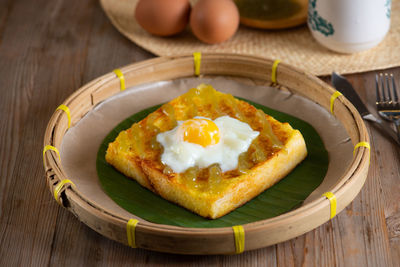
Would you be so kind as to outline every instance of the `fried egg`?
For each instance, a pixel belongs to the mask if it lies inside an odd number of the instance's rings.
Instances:
[[[174,129],[158,134],[156,139],[163,147],[163,152],[161,156],[161,162],[169,167],[176,173],[181,173],[191,167],[205,168],[213,164],[219,164],[222,172],[233,170],[237,168],[240,154],[247,151],[253,140],[259,135],[259,131],[254,131],[249,125],[234,118],[227,116],[223,116],[213,120],[203,117],[197,117],[184,121],[178,121],[178,125]]]

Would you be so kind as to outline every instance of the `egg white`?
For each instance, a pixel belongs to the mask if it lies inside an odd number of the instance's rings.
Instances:
[[[224,172],[236,169],[238,165],[238,159],[240,154],[247,151],[253,140],[259,135],[259,131],[254,131],[249,125],[236,119],[227,116],[223,116],[213,120],[219,129],[220,139],[217,144],[204,147],[198,144],[188,142],[183,140],[183,136],[177,131],[184,121],[178,121],[178,125],[173,129],[169,131],[161,133],[157,135],[157,141],[163,146],[164,150],[161,156],[162,163],[167,165],[176,173],[181,173],[191,167],[196,166],[200,168],[205,168],[213,164],[218,163],[223,173]],[[211,120],[203,117],[194,117],[201,118]]]

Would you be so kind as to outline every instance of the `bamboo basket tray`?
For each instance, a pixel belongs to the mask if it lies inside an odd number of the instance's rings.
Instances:
[[[351,165],[329,190],[336,198],[336,212],[331,210],[335,205],[328,197],[322,196],[294,210],[276,217],[243,225],[244,233],[244,251],[256,249],[282,242],[303,234],[330,220],[331,216],[343,210],[356,196],[364,184],[368,171],[370,152],[368,148],[358,145],[370,142],[367,131],[360,115],[349,101],[341,95],[334,100],[335,90],[316,77],[289,65],[255,57],[230,54],[203,54],[200,67],[200,75],[215,76],[225,76],[247,78],[269,84],[281,89],[287,89],[318,104],[328,111],[334,108],[336,117],[343,125],[355,148]],[[157,224],[140,219],[134,230],[134,243],[128,241],[127,224],[130,218],[114,214],[93,203],[74,186],[69,183],[58,152],[66,132],[79,121],[100,102],[120,92],[122,82],[115,73],[111,72],[85,85],[69,97],[63,104],[69,110],[57,109],[52,116],[45,131],[43,157],[48,186],[58,202],[91,228],[108,238],[136,247],[163,252],[183,254],[231,254],[243,251],[238,249],[237,236],[231,227],[213,228],[189,228]],[[145,83],[195,76],[195,62],[192,55],[171,57],[161,57],[126,66],[120,69],[123,74],[126,88]]]

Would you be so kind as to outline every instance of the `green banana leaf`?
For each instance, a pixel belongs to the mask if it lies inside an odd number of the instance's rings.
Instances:
[[[103,189],[110,198],[127,211],[145,220],[155,223],[186,227],[202,228],[229,227],[258,221],[274,217],[292,210],[301,205],[308,195],[320,185],[324,178],[327,171],[329,161],[327,152],[320,137],[313,127],[304,121],[289,115],[249,101],[245,100],[281,122],[288,122],[292,127],[301,131],[307,145],[308,155],[305,160],[301,163],[288,175],[274,186],[268,189],[244,205],[222,217],[214,220],[206,219],[160,197],[119,172],[105,161],[105,154],[109,143],[114,141],[120,131],[130,128],[132,124],[143,119],[150,113],[156,110],[160,105],[149,108],[131,116],[123,121],[108,134],[99,148],[96,165],[99,179]]]

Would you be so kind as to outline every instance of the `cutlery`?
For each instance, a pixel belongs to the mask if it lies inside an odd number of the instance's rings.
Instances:
[[[384,76],[381,72],[380,75],[376,75],[376,105],[379,115],[383,118],[392,122],[396,125],[398,140],[400,140],[400,103],[393,74],[388,75],[386,72]]]
[[[332,74],[332,83],[336,89],[340,92],[353,104],[360,114],[363,119],[373,122],[379,129],[383,131],[390,137],[400,146],[400,141],[397,136],[397,133],[393,130],[389,124],[381,120],[370,113],[365,105],[360,98],[351,84],[347,80],[347,79],[338,74],[334,72]]]

